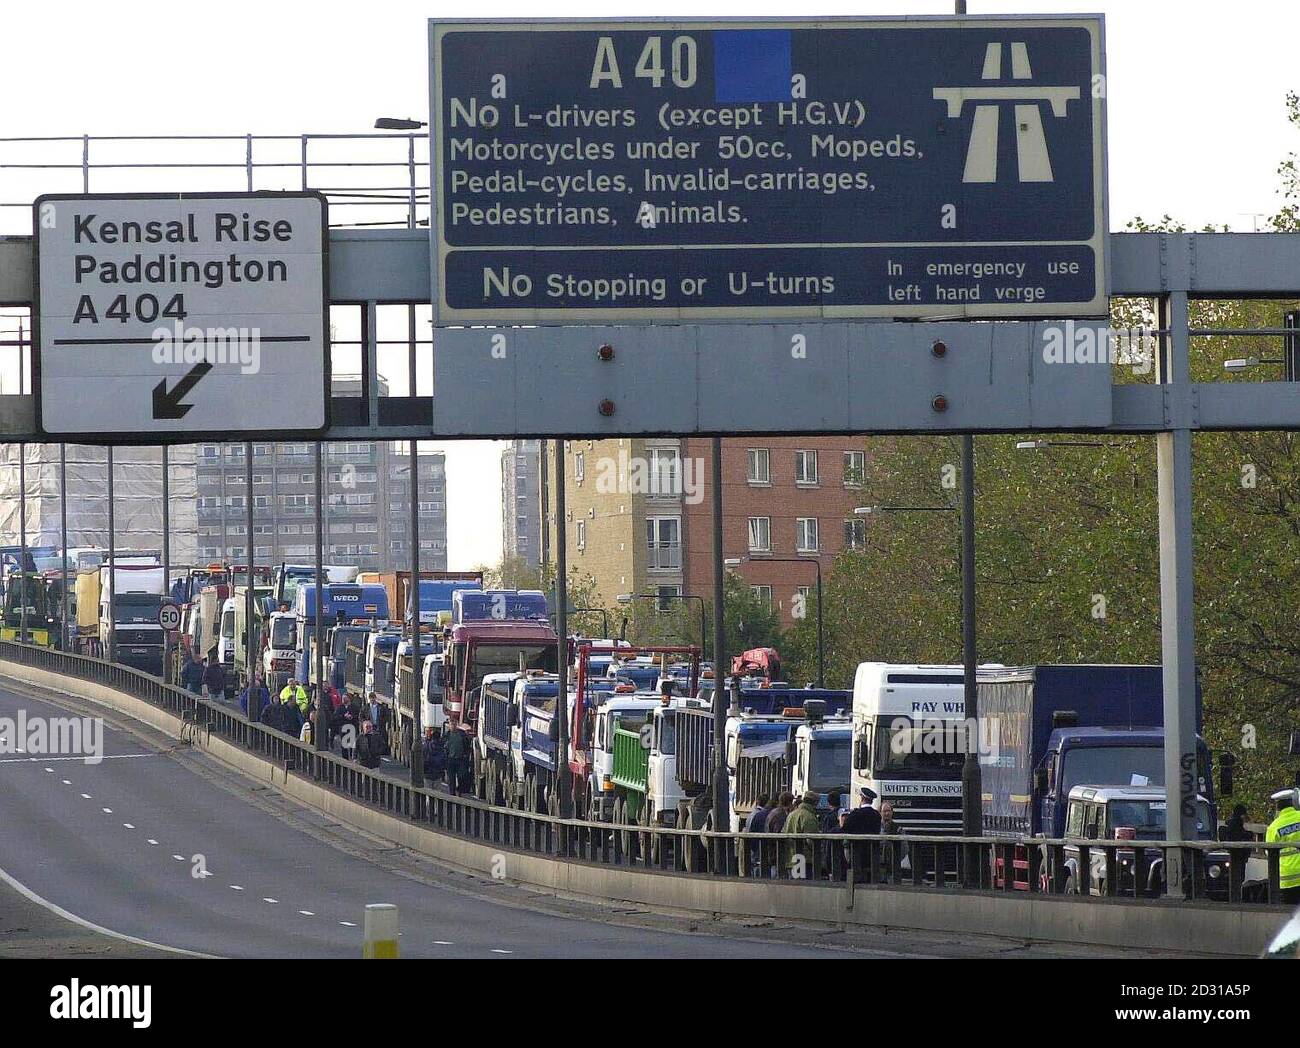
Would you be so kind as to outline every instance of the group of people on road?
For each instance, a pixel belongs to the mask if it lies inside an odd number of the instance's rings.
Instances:
[[[892,803],[885,801],[878,810],[872,805],[878,795],[867,786],[860,789],[860,805],[851,809],[841,806],[843,791],[834,788],[826,794],[828,808],[820,809],[821,794],[811,790],[804,793],[797,803],[793,793],[783,792],[774,799],[768,794],[760,795],[742,830],[747,833],[826,834],[867,835],[896,835],[902,832],[895,822]]]
[[[224,697],[227,686],[225,667],[214,652],[200,658],[194,652],[190,652],[181,670],[181,681],[187,690],[193,694],[216,698]]]

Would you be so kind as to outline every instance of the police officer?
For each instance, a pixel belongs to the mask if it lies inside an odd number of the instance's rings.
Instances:
[[[1300,842],[1300,789],[1285,789],[1271,794],[1278,814],[1267,828],[1265,842]],[[1288,847],[1281,850],[1279,869],[1282,902],[1293,904],[1300,902],[1300,848]]]
[[[286,683],[279,696],[281,703],[292,701],[298,706],[299,718],[305,717],[309,701],[307,693],[295,677]]]

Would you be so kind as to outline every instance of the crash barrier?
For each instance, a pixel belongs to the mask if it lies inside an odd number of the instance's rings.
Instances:
[[[1099,899],[1164,895],[1163,870],[1172,852],[1180,852],[1184,871],[1182,899],[1198,904],[1208,899],[1256,910],[1255,904],[1281,904],[1279,865],[1283,844],[1106,840],[969,838],[952,836],[854,837],[839,835],[746,834],[682,828],[615,825],[522,811],[403,783],[246,718],[242,714],[135,669],[93,657],[0,640],[0,659],[112,688],[180,718],[186,733],[212,734],[364,804],[472,842],[554,860],[699,877],[828,885],[906,887],[911,889],[991,895],[1068,895]]]

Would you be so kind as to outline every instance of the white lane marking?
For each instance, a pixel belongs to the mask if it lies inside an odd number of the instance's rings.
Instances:
[[[70,786],[72,784],[70,780],[64,779],[63,781],[62,779],[62,784]]]
[[[150,838],[147,843],[150,845],[158,845],[159,842],[157,840]]]
[[[271,904],[277,904],[279,900],[269,897],[263,897],[262,901]]]
[[[447,941],[443,941],[435,940],[433,945],[454,945],[454,943]]]
[[[127,754],[102,755],[98,758],[79,756],[63,756],[45,757],[44,759],[52,762],[61,761],[75,761],[90,765],[97,763],[101,760],[123,759],[160,756],[155,753],[131,753]],[[31,763],[37,761],[36,757],[29,756],[21,758],[8,758],[0,759],[0,764],[13,763]]]
[[[123,827],[131,830],[135,829],[134,825],[129,823],[123,823]]]
[[[118,940],[174,954],[212,959],[215,955],[205,954],[177,947],[170,946],[124,934],[91,922],[45,899],[28,888],[5,871],[0,868],[0,880],[30,900],[62,918],[70,921],[93,932],[111,937]]]
[[[112,809],[107,807],[102,807],[101,810],[104,813],[108,814],[112,814]]]
[[[344,921],[338,921],[339,925],[347,927],[358,927],[354,922]]]
[[[84,799],[92,799],[91,795],[86,793],[82,793],[81,796]]]
[[[297,912],[301,915],[309,917],[315,916],[314,912],[305,910],[300,910]]]
[[[172,858],[177,861],[185,862],[185,858],[183,855],[173,854]]]
[[[238,891],[242,891],[245,889],[239,885],[232,884],[228,886],[233,890]]]
[[[493,948],[490,952],[497,954],[512,954],[513,951],[501,949]]]
[[[47,767],[43,770],[48,773],[53,773],[53,769],[48,767]]]

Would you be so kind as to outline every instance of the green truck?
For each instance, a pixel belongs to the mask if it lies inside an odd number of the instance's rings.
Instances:
[[[648,777],[649,751],[638,725],[638,730],[628,730],[618,726],[613,733],[613,746],[612,779],[615,795],[612,819],[615,824],[641,824],[645,805]]]

